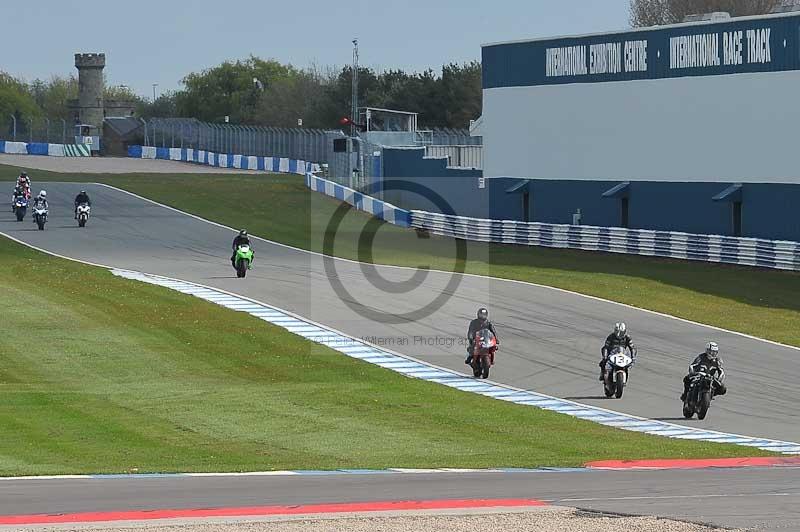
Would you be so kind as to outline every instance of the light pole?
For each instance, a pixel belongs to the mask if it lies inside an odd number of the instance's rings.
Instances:
[[[156,98],[156,90],[159,84],[158,83],[154,83],[152,84],[153,92],[153,101],[155,104]]]
[[[359,53],[358,40],[356,37],[352,42],[354,47],[353,48],[352,84],[352,99],[351,118],[352,122],[351,127],[351,136],[356,136],[358,119],[358,88],[359,66]]]

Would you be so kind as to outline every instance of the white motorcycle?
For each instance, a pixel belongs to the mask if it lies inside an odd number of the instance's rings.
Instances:
[[[44,230],[45,225],[47,221],[48,210],[42,207],[34,207],[34,211],[33,216],[34,221],[37,225],[39,230]]]
[[[85,227],[90,215],[91,208],[87,203],[83,203],[77,206],[77,214],[78,224],[80,228]]]
[[[604,393],[607,398],[614,396],[618,399],[622,397],[628,378],[629,369],[635,362],[633,357],[627,353],[625,348],[616,348],[610,352],[607,358],[604,373]]]

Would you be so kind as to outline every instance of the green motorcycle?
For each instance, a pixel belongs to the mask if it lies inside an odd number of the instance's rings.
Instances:
[[[252,266],[254,254],[249,245],[241,245],[236,250],[234,265],[238,278],[244,278],[247,272]]]

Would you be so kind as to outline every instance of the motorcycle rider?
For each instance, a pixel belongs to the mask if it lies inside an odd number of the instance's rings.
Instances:
[[[31,180],[26,172],[22,172],[18,178],[17,184],[25,190],[30,191],[31,187]]]
[[[605,368],[609,354],[615,349],[621,347],[629,350],[635,362],[637,351],[631,336],[627,333],[627,325],[623,322],[615,323],[614,330],[607,338],[604,345],[601,349],[601,354],[602,358],[599,364],[600,368],[600,375],[599,380],[603,382],[605,374]]]
[[[231,263],[235,269],[235,264],[236,252],[239,247],[245,245],[250,246],[252,248],[250,239],[246,230],[242,229],[239,233],[234,239],[232,245],[233,253],[231,257]]]
[[[469,322],[467,337],[468,343],[467,352],[468,354],[464,364],[470,365],[472,361],[474,348],[475,336],[478,332],[484,329],[489,329],[494,335],[497,340],[497,345],[500,345],[499,339],[493,325],[488,319],[489,315],[488,309],[484,308],[480,308],[477,312],[477,317]]]
[[[49,210],[49,204],[47,198],[47,194],[45,190],[41,190],[37,197],[33,200],[33,209],[42,208],[46,210]],[[36,221],[34,218],[33,222],[36,223]]]
[[[86,191],[82,189],[75,198],[74,203],[74,215],[77,220],[77,210],[78,206],[84,203],[91,207],[91,201]]]
[[[714,382],[713,396],[721,396],[727,394],[727,388],[723,382],[725,374],[722,367],[723,362],[719,355],[719,345],[715,342],[708,342],[705,352],[699,354],[689,366],[689,374],[683,379],[684,386],[684,390],[681,396],[681,401],[685,401],[687,396],[692,376],[698,372],[701,366],[706,366],[710,371],[712,368],[717,370],[718,377]]]
[[[15,212],[16,206],[15,208],[15,203],[18,198],[26,196],[23,186],[16,184],[14,190],[12,197],[12,212]]]

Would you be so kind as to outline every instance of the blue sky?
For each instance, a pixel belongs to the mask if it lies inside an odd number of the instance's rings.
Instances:
[[[390,2],[383,0],[297,0],[293,1],[257,0],[151,0],[91,2],[39,0],[8,2],[2,9],[2,33],[6,53],[0,56],[0,69],[28,80],[72,73],[74,52],[106,52],[108,65],[106,71],[110,85],[126,84],[143,96],[152,95],[152,83],[159,83],[159,91],[176,89],[185,73],[202,70],[226,59],[244,58],[251,54],[300,66],[349,64],[351,57],[351,39],[360,38],[362,64],[377,68],[400,68],[408,70],[438,69],[445,63],[479,59],[481,43],[622,29],[628,26],[628,0],[410,0]]]

